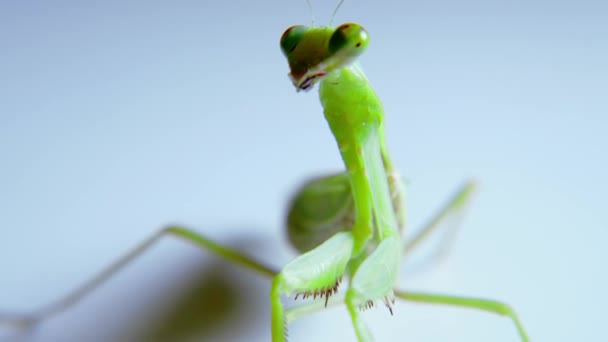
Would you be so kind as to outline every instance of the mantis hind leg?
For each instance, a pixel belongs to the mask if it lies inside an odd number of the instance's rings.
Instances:
[[[509,317],[515,325],[523,342],[529,342],[529,338],[523,327],[521,322],[513,309],[508,305],[504,303],[492,300],[466,297],[453,296],[449,295],[409,292],[395,290],[394,292],[397,297],[404,300],[422,303],[447,305],[454,306],[476,309],[494,313],[500,315]]]
[[[451,225],[451,229],[442,240],[440,245],[436,252],[431,256],[428,262],[436,262],[446,255],[460,226],[461,220],[474,195],[477,185],[475,181],[470,180],[464,183],[438,212],[426,225],[411,238],[407,240],[402,252],[406,256],[420,246],[423,241],[424,241],[441,227],[444,222],[451,218],[457,220]]]
[[[81,299],[94,290],[120,270],[144,252],[159,240],[166,236],[173,236],[181,238],[194,244],[199,247],[235,264],[254,271],[268,277],[274,276],[277,272],[265,265],[233,249],[220,245],[201,235],[187,228],[176,226],[170,226],[155,233],[91,279],[64,297],[34,313],[28,314],[12,314],[0,313],[0,325],[11,325],[17,327],[29,327],[45,319],[60,313],[78,303]]]

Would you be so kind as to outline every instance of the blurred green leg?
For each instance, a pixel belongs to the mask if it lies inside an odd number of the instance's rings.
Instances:
[[[219,257],[235,264],[252,270],[268,277],[274,276],[277,272],[265,265],[233,249],[222,246],[191,230],[183,227],[176,226],[172,226],[161,230],[148,238],[94,277],[64,297],[31,314],[7,313],[0,313],[0,325],[8,325],[19,327],[26,328],[54,315],[58,314],[78,303],[81,299],[94,290],[116,273],[144,252],[159,240],[166,236],[175,236],[190,242],[204,250],[211,252]]]
[[[471,201],[477,187],[476,182],[471,180],[465,183],[431,220],[431,221],[412,238],[407,240],[403,252],[405,256],[415,250],[424,240],[437,230],[446,219],[455,214],[464,214],[465,209],[468,207]],[[439,259],[447,251],[450,244],[453,240],[455,234],[460,225],[459,221],[451,231],[450,235],[443,239],[442,245],[437,253],[435,253],[432,259]]]

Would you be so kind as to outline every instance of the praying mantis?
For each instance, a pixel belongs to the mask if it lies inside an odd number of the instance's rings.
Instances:
[[[279,272],[236,250],[220,245],[185,227],[168,227],[155,234],[97,276],[56,304],[30,315],[14,315],[0,316],[0,321],[23,326],[30,326],[52,315],[68,308],[164,236],[176,236],[187,240],[228,261],[273,279],[270,292],[272,341],[285,341],[288,322],[329,305],[343,304],[347,307],[358,341],[372,341],[372,334],[363,320],[362,310],[383,303],[391,314],[396,299],[476,308],[508,316],[515,324],[523,341],[528,341],[528,337],[514,312],[507,305],[494,301],[433,294],[407,292],[396,289],[396,282],[402,254],[412,251],[427,236],[431,233],[443,217],[466,206],[475,188],[475,183],[467,183],[429,225],[413,238],[404,241],[406,229],[405,191],[401,182],[401,177],[390,158],[384,132],[384,115],[381,103],[356,61],[369,45],[369,36],[366,30],[358,24],[348,23],[335,28],[294,26],[285,31],[280,41],[281,49],[288,59],[291,79],[297,90],[310,90],[318,84],[326,119],[335,138],[346,168],[345,172],[314,179],[304,184],[292,200],[287,223],[291,243],[304,253],[288,264]],[[288,309],[283,306],[284,296],[313,297],[316,301]]]

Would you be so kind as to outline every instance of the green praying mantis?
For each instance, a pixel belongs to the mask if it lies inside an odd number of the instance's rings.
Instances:
[[[27,328],[70,307],[163,237],[174,236],[184,239],[223,259],[272,279],[270,294],[272,342],[285,341],[289,322],[330,305],[344,304],[348,310],[357,339],[362,342],[373,340],[372,334],[363,319],[363,310],[382,303],[392,315],[396,299],[424,303],[450,305],[484,310],[509,317],[515,325],[522,341],[530,341],[515,312],[507,305],[497,301],[437,294],[402,291],[396,288],[402,256],[413,250],[437,228],[439,222],[452,213],[463,209],[469,202],[475,189],[475,182],[466,183],[430,223],[411,239],[405,239],[406,225],[405,191],[398,171],[392,163],[385,138],[383,108],[379,99],[356,60],[366,49],[370,41],[368,33],[360,24],[348,23],[336,27],[320,27],[292,26],[285,31],[280,40],[280,46],[290,66],[290,78],[297,90],[311,90],[317,84],[326,119],[338,145],[346,171],[313,179],[305,183],[292,199],[287,218],[289,240],[302,254],[282,268],[280,272],[234,249],[220,245],[185,227],[171,226],[156,233],[92,279],[61,300],[31,314],[0,314],[0,322]],[[283,303],[286,296],[314,299],[289,309]],[[348,286],[340,286],[343,280],[348,282]]]

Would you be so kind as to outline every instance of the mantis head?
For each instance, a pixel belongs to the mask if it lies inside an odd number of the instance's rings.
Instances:
[[[367,32],[361,25],[353,23],[340,24],[337,28],[323,27],[316,28],[299,25],[288,28],[283,34],[280,41],[281,48],[288,60],[290,68],[289,76],[297,90],[309,90],[324,76],[333,71],[349,65],[360,55],[364,52],[369,43],[369,36]]]

